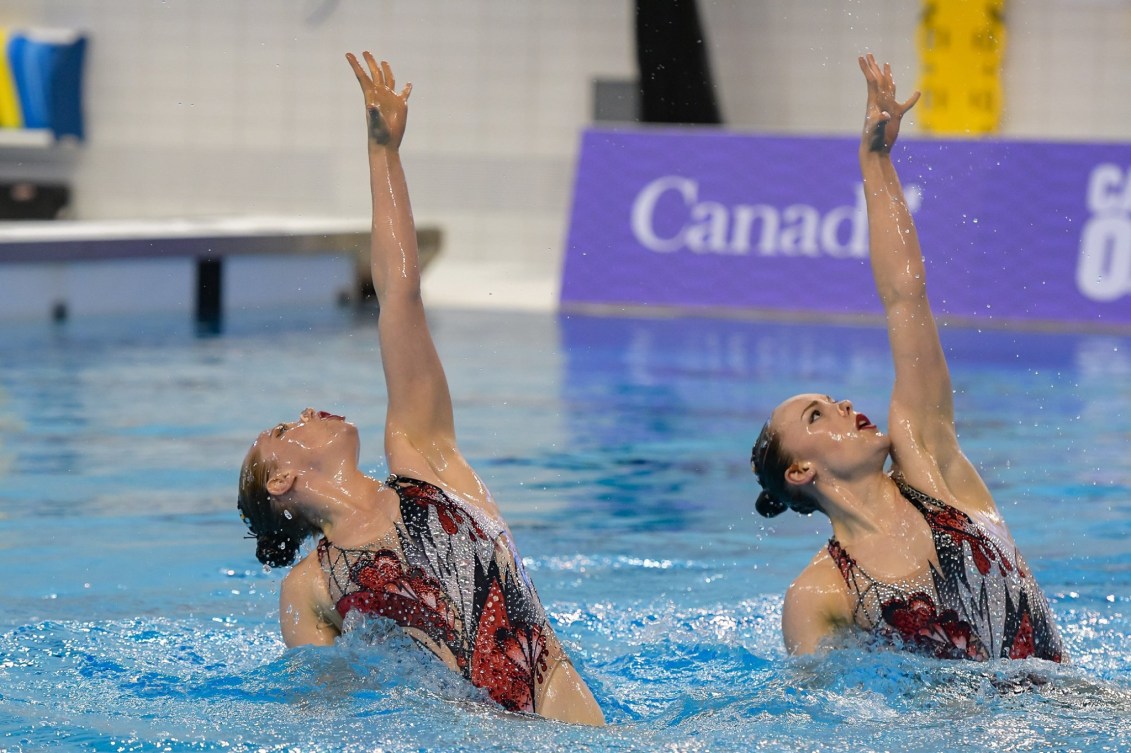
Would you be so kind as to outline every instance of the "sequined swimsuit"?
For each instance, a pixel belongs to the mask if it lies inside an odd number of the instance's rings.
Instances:
[[[1034,657],[1059,662],[1066,656],[1047,601],[1019,552],[973,521],[968,515],[895,479],[901,493],[924,517],[931,531],[938,559],[925,572],[904,582],[889,583],[876,579],[863,570],[834,537],[829,541],[828,550],[856,599],[854,618],[856,626],[910,649],[942,658],[979,660]]]
[[[567,660],[505,526],[476,508],[427,482],[391,475],[386,483],[398,494],[401,520],[382,539],[360,548],[339,548],[323,537],[318,546],[318,557],[328,577],[332,597],[348,631],[355,621],[344,619],[352,613],[366,617],[389,618],[507,710],[537,713],[545,683],[558,663]]]

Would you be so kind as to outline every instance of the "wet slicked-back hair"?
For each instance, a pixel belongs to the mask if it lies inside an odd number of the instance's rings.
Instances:
[[[237,504],[241,517],[257,541],[256,557],[262,564],[272,567],[287,567],[295,562],[302,542],[316,531],[308,523],[287,512],[280,512],[274,499],[267,490],[267,483],[271,469],[256,449],[252,449],[245,460],[240,475]]]
[[[751,466],[762,489],[756,501],[755,506],[758,513],[767,518],[776,516],[790,509],[802,514],[810,514],[818,509],[817,504],[787,482],[784,475],[795,460],[784,451],[778,434],[771,429],[771,425],[768,420],[763,426],[752,448],[751,457]]]

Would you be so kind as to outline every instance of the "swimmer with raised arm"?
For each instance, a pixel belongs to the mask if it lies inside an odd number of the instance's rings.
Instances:
[[[791,508],[799,513],[823,512],[832,524],[832,537],[790,586],[784,600],[782,629],[789,653],[812,653],[841,631],[857,629],[904,648],[938,657],[980,660],[1034,657],[1059,662],[1067,658],[1049,606],[1018,549],[985,483],[959,446],[955,428],[951,382],[935,319],[929,306],[919,241],[890,154],[903,116],[918,101],[918,93],[899,103],[889,65],[879,66],[870,53],[858,60],[867,83],[866,120],[859,153],[869,223],[871,267],[885,315],[895,374],[886,435],[848,401],[820,394],[800,394],[778,405],[752,448],[751,464],[762,489],[756,509],[767,518]]]
[[[422,304],[416,235],[399,148],[405,130],[410,84],[396,92],[392,68],[366,51],[363,63],[346,54],[364,94],[372,202],[371,269],[379,305],[378,334],[388,396],[383,444],[390,476],[384,483],[359,471],[359,441],[356,427],[339,416],[310,409],[260,434],[245,458],[239,484],[238,509],[258,541],[257,558],[276,568],[294,564],[302,541],[317,535],[317,546],[289,570],[281,585],[280,616],[282,634],[287,646],[326,645],[367,618],[386,618],[507,709],[590,726],[604,724],[602,712],[557,638],[492,495],[457,448],[451,398],[442,366],[431,337]]]

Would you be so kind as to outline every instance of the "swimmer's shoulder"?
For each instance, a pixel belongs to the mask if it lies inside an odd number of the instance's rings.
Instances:
[[[390,468],[393,476],[420,481],[438,488],[446,495],[476,508],[499,522],[504,523],[503,516],[490,491],[484,482],[462,456],[455,454],[440,472],[420,458],[411,463],[405,462],[394,465],[390,460]]]
[[[975,466],[957,446],[945,457],[925,455],[908,462],[906,453],[901,454],[893,466],[891,474],[892,478],[932,498],[969,514],[987,514],[992,517],[1000,515],[991,492]]]
[[[290,646],[309,644],[330,645],[340,632],[341,621],[330,595],[327,581],[315,548],[293,566],[283,579],[280,588],[280,621],[285,642]]]
[[[848,598],[846,584],[837,564],[826,547],[822,547],[814,556],[789,587],[787,594],[793,593],[796,598],[818,600],[822,603],[827,600],[836,612],[850,612],[851,604]]]
[[[812,653],[829,635],[852,623],[853,606],[842,575],[826,548],[822,548],[787,589],[783,605],[782,624],[783,636],[790,653]]]
[[[281,586],[281,590],[288,593],[294,598],[303,602],[322,607],[332,604],[325,572],[322,567],[316,547],[296,563],[284,577]]]

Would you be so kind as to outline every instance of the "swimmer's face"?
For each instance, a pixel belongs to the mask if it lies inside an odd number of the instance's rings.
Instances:
[[[318,469],[333,473],[350,464],[356,467],[359,456],[359,442],[356,426],[337,415],[308,408],[301,412],[297,421],[283,422],[261,433],[252,448],[252,452],[258,452],[260,457],[272,467],[302,470]]]
[[[789,398],[778,406],[771,415],[771,427],[779,436],[784,453],[800,462],[814,462],[836,473],[846,473],[861,466],[879,461],[881,467],[890,449],[890,441],[865,415],[854,410],[850,400],[835,401],[828,395],[808,393]]]

